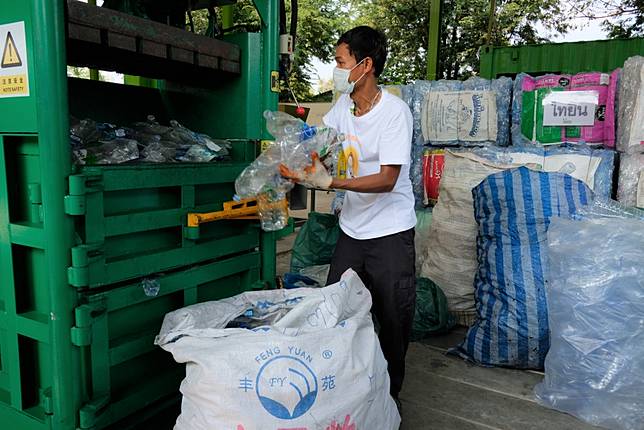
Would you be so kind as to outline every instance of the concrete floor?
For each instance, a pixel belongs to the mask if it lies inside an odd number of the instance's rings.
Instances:
[[[438,429],[447,430],[588,430],[597,428],[586,424],[569,415],[545,408],[537,404],[532,393],[534,386],[542,380],[543,375],[537,372],[473,366],[458,358],[444,355],[448,348],[456,345],[464,338],[465,328],[459,327],[447,335],[434,338],[422,343],[411,343],[407,358],[406,375],[401,398],[403,409],[403,422],[400,430]]]

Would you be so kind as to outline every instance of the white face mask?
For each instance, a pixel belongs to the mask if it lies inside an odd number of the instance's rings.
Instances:
[[[335,91],[346,94],[351,94],[353,91],[356,83],[364,77],[366,73],[362,73],[364,74],[354,82],[349,82],[350,75],[351,71],[363,62],[366,58],[366,57],[358,63],[351,69],[343,69],[336,66],[333,72],[333,80]]]

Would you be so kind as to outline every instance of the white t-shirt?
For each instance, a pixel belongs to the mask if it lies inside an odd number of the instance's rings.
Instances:
[[[380,101],[365,115],[357,117],[352,114],[353,100],[347,95],[342,95],[323,119],[326,125],[337,129],[345,135],[343,146],[345,156],[348,161],[347,178],[360,177],[379,173],[381,165],[401,165],[400,174],[392,191],[383,193],[363,193],[347,191],[345,197],[340,217],[340,228],[350,237],[361,240],[381,237],[412,229],[416,223],[412,186],[409,175],[413,121],[409,107],[400,99],[383,90]]]

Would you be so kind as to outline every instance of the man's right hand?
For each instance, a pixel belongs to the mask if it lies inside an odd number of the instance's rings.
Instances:
[[[290,179],[303,185],[309,188],[314,188],[328,190],[332,183],[332,178],[321,161],[316,151],[311,154],[312,162],[310,165],[301,170],[293,171],[283,164],[280,164],[279,169],[281,175],[285,178]]]

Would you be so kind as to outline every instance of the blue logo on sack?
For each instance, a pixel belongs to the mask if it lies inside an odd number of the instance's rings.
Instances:
[[[314,405],[318,391],[318,384],[316,376],[312,371],[302,360],[288,356],[277,356],[265,363],[259,371],[256,380],[256,393],[264,409],[276,418],[288,420],[298,418],[307,412]]]

